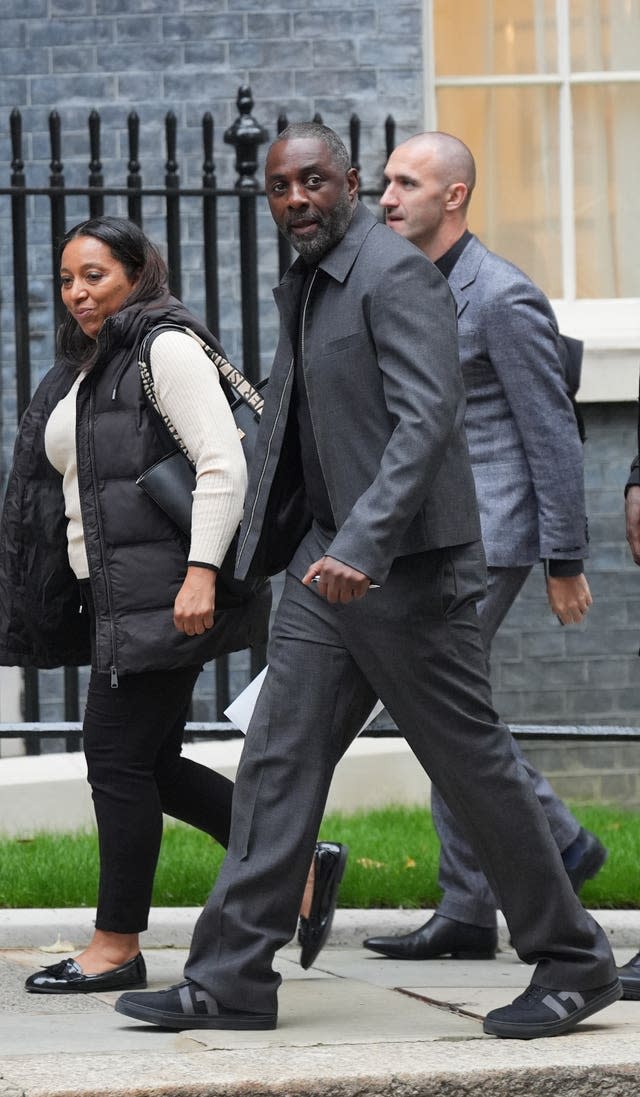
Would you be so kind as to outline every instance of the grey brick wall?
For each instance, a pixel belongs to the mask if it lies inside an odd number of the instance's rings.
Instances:
[[[508,720],[518,723],[550,721],[556,723],[638,724],[640,720],[640,569],[632,563],[625,541],[623,488],[636,446],[637,409],[634,405],[615,404],[583,407],[588,437],[585,446],[585,469],[590,535],[590,557],[585,566],[595,602],[582,626],[561,627],[547,606],[542,567],[535,568],[495,639],[492,668],[496,707]]]
[[[564,743],[558,742],[542,745],[538,742],[521,741],[521,746],[530,760],[549,780],[560,797],[573,803],[606,803],[620,805],[637,811],[640,807],[640,763],[638,743],[627,743],[614,742],[599,744],[574,742]]]
[[[422,96],[421,0],[389,6],[380,0],[353,0],[346,12],[342,0],[3,0],[0,64],[0,185],[9,184],[9,113],[14,106],[22,112],[27,180],[31,186],[47,185],[50,168],[49,112],[56,108],[62,122],[62,157],[67,185],[86,184],[89,156],[87,116],[94,107],[102,118],[102,160],[105,183],[122,186],[126,180],[127,116],[134,109],[140,117],[140,158],[145,185],[164,185],[165,158],[164,119],[170,109],[177,115],[179,176],[185,185],[200,185],[202,165],[201,118],[206,110],[214,115],[216,130],[216,163],[219,186],[231,187],[235,180],[232,149],[221,140],[224,130],[235,120],[237,87],[248,84],[254,92],[256,118],[275,137],[278,114],[286,112],[290,120],[309,119],[317,112],[347,140],[349,116],[355,111],[362,118],[362,179],[367,186],[379,179],[384,160],[384,120],[390,112],[396,117],[400,139],[420,128]],[[50,364],[53,340],[50,300],[49,209],[45,198],[29,201],[33,383]],[[10,453],[8,437],[15,419],[15,396],[11,365],[14,348],[8,199],[0,201],[0,276],[0,351],[4,368],[0,409],[5,467]],[[232,199],[220,200],[221,339],[233,360],[241,359],[236,202]],[[203,288],[199,204],[196,199],[183,202],[184,247],[183,298],[195,311],[202,312]],[[264,371],[268,369],[275,327],[270,290],[277,278],[275,233],[265,207],[261,215],[260,288]],[[159,199],[145,207],[145,229],[160,242],[164,236],[164,207]],[[85,200],[68,200],[67,223],[72,224],[88,214]],[[386,49],[390,28],[408,40],[399,57]],[[110,199],[106,212],[126,213],[123,200]]]
[[[422,106],[421,1],[413,0],[391,8],[380,0],[353,0],[346,11],[341,0],[3,0],[0,68],[0,186],[10,183],[9,113],[16,106],[22,112],[27,180],[31,186],[47,185],[50,159],[48,116],[53,108],[61,115],[62,155],[67,185],[86,184],[89,156],[87,115],[95,107],[102,118],[101,160],[106,184],[125,184],[127,152],[126,115],[134,109],[140,117],[140,160],[146,185],[163,185],[165,168],[164,119],[170,109],[178,119],[178,163],[183,184],[200,185],[202,165],[201,119],[205,110],[213,113],[216,130],[216,166],[219,186],[231,187],[235,181],[233,150],[222,142],[222,133],[237,118],[236,95],[239,85],[251,85],[257,120],[275,137],[278,114],[285,112],[290,120],[309,119],[317,112],[347,140],[350,114],[357,112],[362,120],[362,173],[365,186],[378,182],[384,162],[384,119],[391,112],[397,120],[399,139],[421,128]],[[44,198],[29,199],[29,236],[31,349],[34,385],[50,363],[53,349],[48,204]],[[0,481],[9,462],[15,427],[13,296],[8,200],[0,197],[0,426],[3,444]],[[220,199],[221,337],[229,356],[241,360],[236,200]],[[277,280],[275,233],[265,207],[260,215],[260,283],[263,362],[267,371],[276,331],[270,288]],[[203,286],[198,203],[183,202],[183,298],[196,312],[203,312]],[[59,718],[62,686],[59,673],[41,675],[42,719]],[[145,206],[145,229],[160,242],[164,236],[164,208],[159,200]],[[206,672],[195,699],[194,718],[204,718],[213,690],[213,673]],[[233,688],[240,689],[247,675],[246,657],[232,657]],[[86,203],[70,199],[67,206],[68,225],[87,216]],[[407,46],[392,54],[385,47],[392,24],[395,34],[407,35]],[[125,213],[123,201],[107,199],[107,213]]]
[[[384,162],[383,120],[391,113],[397,121],[399,141],[422,126],[421,0],[390,5],[379,0],[353,0],[346,10],[342,0],[3,0],[0,78],[0,186],[10,181],[9,111],[16,105],[23,115],[28,182],[33,185],[47,184],[49,168],[48,114],[57,108],[63,128],[63,158],[67,183],[85,184],[89,159],[87,117],[93,107],[101,114],[103,170],[107,183],[123,183],[126,175],[126,116],[134,108],[141,118],[141,159],[145,184],[163,184],[165,159],[163,121],[168,109],[177,112],[179,172],[184,183],[199,185],[202,162],[200,127],[203,111],[212,111],[216,125],[216,160],[219,185],[232,186],[235,176],[232,151],[222,143],[222,132],[236,117],[235,95],[241,83],[253,87],[256,118],[274,135],[278,113],[285,111],[291,120],[311,117],[317,111],[347,139],[349,114],[357,111],[363,122],[361,159],[364,185],[376,185]],[[584,627],[562,630],[547,610],[541,568],[536,568],[496,640],[492,669],[497,707],[508,721],[639,723],[640,717],[637,653],[640,640],[640,572],[627,559],[622,518],[622,489],[634,443],[634,409],[621,405],[586,408],[589,438],[585,449],[592,545],[589,576],[596,602]],[[52,336],[48,205],[43,198],[29,200],[30,288],[34,382],[51,361]],[[0,197],[0,340],[3,461],[6,469],[15,426],[11,257],[7,199]],[[229,354],[239,361],[241,346],[238,306],[237,225],[234,201],[220,202],[221,336]],[[260,271],[263,359],[267,370],[276,328],[269,287],[276,281],[274,233],[265,208],[260,215]],[[183,298],[196,311],[202,310],[202,279],[198,211],[184,202],[185,260]],[[59,676],[43,675],[43,718],[59,715]],[[162,240],[164,212],[160,201],[145,209],[145,228]],[[68,223],[86,216],[86,205],[69,199]],[[235,671],[239,683],[246,668]]]

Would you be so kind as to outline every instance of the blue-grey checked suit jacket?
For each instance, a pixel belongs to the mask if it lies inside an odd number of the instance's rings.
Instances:
[[[497,567],[526,566],[543,559],[581,559],[587,555],[582,446],[568,394],[559,345],[556,319],[545,295],[517,267],[491,252],[473,235],[448,278],[457,303],[460,356],[467,397],[465,424],[479,501],[483,541],[488,564]]]

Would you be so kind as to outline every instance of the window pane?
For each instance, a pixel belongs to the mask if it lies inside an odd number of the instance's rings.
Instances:
[[[551,297],[561,297],[560,211],[559,206],[558,94],[555,87],[512,88],[440,88],[437,96],[438,128],[459,137],[469,146],[476,160],[478,171],[478,185],[470,206],[470,226],[489,247],[518,265]]]
[[[448,75],[474,75],[548,73],[557,71],[555,8],[555,0],[467,0],[461,5],[448,0],[434,0],[433,17],[437,77]]]
[[[640,115],[640,84],[597,85],[579,85],[573,88],[576,232],[577,292],[580,298],[640,297],[640,218],[638,214],[638,194],[640,190],[640,147],[638,141],[638,119]]]
[[[571,0],[571,66],[573,71],[613,71],[637,69],[640,62],[640,0],[601,0],[597,3],[592,0]]]

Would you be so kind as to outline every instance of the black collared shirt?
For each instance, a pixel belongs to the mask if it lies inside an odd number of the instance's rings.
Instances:
[[[625,497],[628,489],[633,486],[640,486],[640,453],[632,463],[628,480],[625,489]]]
[[[307,500],[312,516],[324,529],[335,533],[335,521],[327,488],[320,461],[315,438],[304,375],[303,360],[302,325],[306,302],[307,323],[312,324],[313,306],[313,295],[309,295],[317,268],[310,267],[302,290],[292,400],[292,408],[297,420],[301,462]]]
[[[471,239],[472,235],[469,230],[465,230],[461,237],[435,262],[435,265],[445,277],[448,279],[460,256]]]

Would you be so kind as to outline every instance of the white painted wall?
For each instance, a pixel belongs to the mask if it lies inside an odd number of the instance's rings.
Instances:
[[[94,818],[83,753],[57,753],[0,760],[0,835],[28,837],[38,831],[69,831],[94,827]],[[350,812],[396,804],[429,806],[430,786],[428,780],[403,739],[357,739],[336,768],[326,810]],[[184,754],[219,771],[230,778],[234,778],[242,746],[241,739],[228,742],[204,742],[185,745]]]

